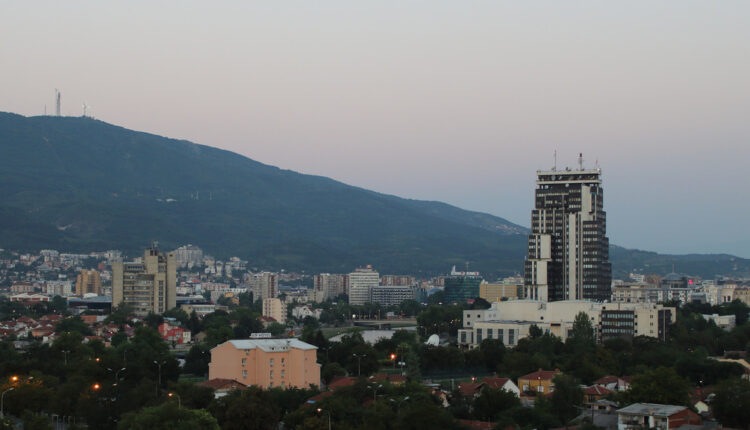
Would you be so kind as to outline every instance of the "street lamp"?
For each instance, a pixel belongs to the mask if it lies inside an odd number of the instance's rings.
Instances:
[[[182,408],[181,407],[181,397],[176,393],[170,392],[169,394],[168,392],[168,397],[177,397],[178,401],[178,409]]]
[[[326,412],[326,413],[328,416],[328,429],[331,430],[331,417],[330,412],[326,410],[327,411],[322,410],[321,408],[317,408],[317,413],[319,413]]]
[[[10,382],[18,382],[18,376],[14,375],[10,377]]]
[[[2,394],[0,396],[0,418],[4,418],[4,397],[7,392],[10,391],[14,390],[15,387],[11,387],[2,392]]]
[[[377,384],[379,385],[373,385],[372,387],[374,390],[373,402],[376,402],[377,389],[382,388],[382,384]]]
[[[67,367],[68,363],[68,354],[70,354],[70,351],[66,350],[68,349],[63,349],[63,354],[65,354],[65,364]]]
[[[358,359],[358,376],[361,376],[361,358],[365,355],[363,354],[358,354],[354,353],[356,354],[351,354]]]
[[[159,395],[160,388],[161,382],[161,366],[166,363],[164,362],[159,362],[155,360],[154,359],[154,364],[157,364],[158,368],[158,382],[156,388],[156,392],[157,398]]]

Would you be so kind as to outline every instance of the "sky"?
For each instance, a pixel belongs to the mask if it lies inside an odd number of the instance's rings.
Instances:
[[[402,197],[443,201],[467,209],[491,213],[528,227],[537,171],[551,168],[557,151],[557,167],[575,166],[581,152],[586,166],[602,168],[610,242],[622,246],[668,253],[725,252],[750,258],[748,168],[750,148],[750,1],[511,2],[484,1],[344,1],[97,2],[93,1],[3,2],[0,6],[0,110],[32,116],[54,111],[54,88],[62,90],[62,115],[81,115],[84,101],[93,117],[125,127],[223,148],[281,168],[330,177],[346,183]]]

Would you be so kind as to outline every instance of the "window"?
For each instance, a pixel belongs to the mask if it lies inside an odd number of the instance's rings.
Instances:
[[[273,388],[274,384],[275,383],[271,382],[269,384],[269,388]]]
[[[281,378],[284,378],[285,376],[285,370],[282,370],[281,373]]]
[[[537,391],[541,393],[545,392],[544,391],[544,387],[543,385],[539,385],[537,388]]]
[[[281,358],[281,363],[282,367],[285,367],[285,358]]]
[[[270,367],[273,367],[274,365],[274,358],[270,358],[269,363]]]
[[[493,337],[493,330],[492,328],[488,328],[487,331],[487,339],[492,339]]]
[[[273,379],[274,378],[274,374],[272,369],[270,372],[270,379]]]
[[[478,344],[482,342],[482,329],[480,328],[476,330],[476,343],[478,343]]]
[[[242,358],[241,361],[241,365],[243,366],[247,365],[246,364],[247,359],[246,358]]]
[[[242,377],[246,379],[247,377],[247,372],[248,371],[244,370],[242,372]]]

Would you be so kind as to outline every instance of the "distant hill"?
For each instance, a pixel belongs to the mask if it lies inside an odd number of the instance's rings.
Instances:
[[[445,273],[454,265],[463,268],[466,262],[490,279],[522,272],[528,230],[497,216],[464,210],[444,203],[406,199],[354,187],[325,177],[306,175],[269,166],[228,151],[126,129],[89,118],[75,117],[28,117],[0,112],[0,247],[25,250],[52,248],[67,251],[119,249],[135,256],[154,239],[166,250],[193,242],[220,259],[235,255],[249,260],[252,267],[275,270],[348,272],[358,265],[372,264],[382,273],[401,273],[426,276]],[[750,273],[750,261],[728,256],[671,257],[613,247],[613,263],[616,273],[643,265],[671,271],[671,261],[689,262],[687,268],[704,268],[710,273],[713,261],[721,261],[717,267]]]
[[[23,249],[54,248],[75,251],[116,248],[134,255],[154,239],[168,250],[189,242],[198,244],[216,257],[241,256],[260,268],[318,271],[348,271],[359,265],[372,264],[384,273],[444,273],[454,264],[462,268],[467,260],[474,269],[489,273],[513,273],[521,269],[526,229],[498,217],[464,210],[442,203],[403,199],[347,185],[327,178],[302,174],[269,166],[224,150],[129,130],[89,118],[71,117],[28,117],[0,112],[0,246]]]

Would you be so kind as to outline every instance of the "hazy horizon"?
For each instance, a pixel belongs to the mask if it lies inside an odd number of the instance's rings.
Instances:
[[[95,118],[121,126],[230,150],[270,165],[325,176],[356,186],[409,198],[443,201],[466,209],[490,213],[528,227],[537,171],[551,168],[556,150],[558,168],[575,167],[578,153],[583,153],[586,167],[601,166],[610,242],[621,246],[670,253],[728,253],[750,258],[750,234],[744,222],[750,203],[741,190],[745,162],[750,156],[748,113],[750,109],[750,4],[739,2],[705,3],[695,1],[611,4],[589,2],[514,4],[433,2],[323,3],[183,3],[137,2],[114,4],[75,2],[7,3],[0,18],[4,80],[0,81],[0,109],[25,115],[54,113],[54,88],[62,90],[62,114],[80,116],[84,100]]]

